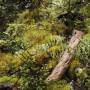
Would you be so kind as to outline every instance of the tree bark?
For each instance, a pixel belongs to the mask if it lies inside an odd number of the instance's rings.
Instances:
[[[61,79],[61,78],[65,72],[68,68],[72,61],[71,59],[73,56],[75,52],[75,50],[79,43],[81,39],[84,34],[82,31],[74,30],[73,34],[69,42],[68,48],[67,48],[62,56],[59,61],[59,62],[54,69],[51,74],[52,75],[49,75],[45,82],[49,82],[49,81]]]

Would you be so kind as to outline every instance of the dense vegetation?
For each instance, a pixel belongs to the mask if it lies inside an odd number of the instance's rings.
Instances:
[[[6,85],[8,84],[21,90],[71,90],[75,90],[72,88],[78,89],[75,88],[80,88],[80,90],[90,90],[90,1],[88,0],[0,0],[0,85]],[[67,48],[68,40],[71,38],[73,29],[84,30],[82,31],[86,33],[85,34],[78,47],[72,59],[72,62],[69,68],[63,77],[62,80],[54,81],[47,83],[44,82],[47,77],[51,72],[57,64],[59,59],[63,53],[63,51]]]

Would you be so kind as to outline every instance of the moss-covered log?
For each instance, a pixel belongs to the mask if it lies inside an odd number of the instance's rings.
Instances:
[[[67,48],[62,56],[59,61],[60,61],[54,69],[51,74],[51,76],[50,74],[46,80],[46,82],[54,80],[61,79],[61,78],[69,66],[72,61],[71,59],[73,56],[75,52],[75,50],[78,45],[80,41],[80,40],[84,34],[82,31],[74,30],[74,32],[69,42],[68,48]]]

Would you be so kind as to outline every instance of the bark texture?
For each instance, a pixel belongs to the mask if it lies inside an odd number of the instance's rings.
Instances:
[[[45,82],[49,82],[49,81],[61,79],[61,78],[65,72],[68,68],[72,61],[71,59],[73,56],[75,52],[75,50],[79,43],[81,39],[84,34],[82,31],[74,30],[73,34],[69,42],[68,48],[67,48],[62,56],[59,61],[59,62],[54,69],[51,74],[52,75],[49,75]]]

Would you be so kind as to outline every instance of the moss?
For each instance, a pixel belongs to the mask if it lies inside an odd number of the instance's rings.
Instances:
[[[72,62],[69,68],[68,73],[69,79],[76,79],[76,72],[75,71],[77,70],[75,69],[81,66],[81,64],[79,60],[72,60]]]
[[[52,59],[48,60],[48,62],[42,65],[41,69],[40,70],[41,75],[43,75],[43,78],[46,79],[47,77],[55,66],[56,66],[57,62],[57,60],[55,59]]]
[[[47,90],[72,90],[71,86],[70,85],[70,84],[65,81],[56,81],[51,83],[50,83],[47,88]]]
[[[0,83],[12,83],[13,84],[18,81],[18,77],[14,76],[4,76],[0,77]]]
[[[18,14],[17,17],[18,15],[18,19],[15,21],[18,23],[30,24],[32,22],[33,24],[34,19],[33,18],[34,12],[27,10],[23,11],[23,12]]]
[[[6,32],[8,33],[11,39],[13,39],[18,42],[22,42],[26,48],[32,46],[36,44],[41,44],[47,42],[49,42],[53,40],[54,43],[56,40],[57,43],[63,40],[63,37],[56,35],[52,35],[52,33],[48,31],[43,29],[43,30],[38,29],[40,28],[36,28],[38,27],[35,23],[33,24],[28,25],[26,24],[20,24],[16,23],[18,24],[10,24],[9,27],[8,27]]]
[[[47,31],[41,30],[43,31],[39,30],[31,30],[33,29],[29,30],[28,31],[24,33],[24,37],[22,38],[23,42],[26,46],[29,45],[33,46],[33,45],[42,43],[45,38],[49,35],[52,35]]]
[[[79,60],[72,60],[72,62],[69,69],[71,71],[76,70],[74,69],[78,67],[82,65],[80,64]]]
[[[43,52],[43,53],[40,54],[40,53],[37,55],[35,57],[38,64],[42,64],[43,62],[48,61],[46,60],[50,57],[49,56],[47,53]]]
[[[63,47],[64,44],[62,42],[62,37],[58,36],[60,37],[53,35],[55,36],[51,35],[53,36],[47,36],[49,37],[44,36],[47,37],[43,40],[40,41],[42,42],[37,44],[36,42],[35,45],[30,48],[28,48],[22,52],[21,51],[21,55],[19,55],[19,57],[25,60],[30,59],[28,58],[33,58],[31,59],[39,63],[39,61],[42,62],[42,61],[50,58],[50,57],[53,58],[58,57],[58,54],[62,51],[64,46]],[[59,45],[60,44],[62,45]]]
[[[84,7],[80,9],[80,13],[84,13],[87,17],[90,17],[90,10],[89,12],[90,7],[90,3],[88,3],[88,4],[84,6]]]
[[[56,46],[54,46],[48,49],[48,52],[54,52],[59,50],[60,49],[60,45]]]
[[[19,66],[21,62],[20,58],[16,57],[17,56],[10,54],[12,53],[6,53],[8,54],[4,53],[0,53],[0,73],[2,74],[6,73],[10,70],[14,69],[14,70]]]

